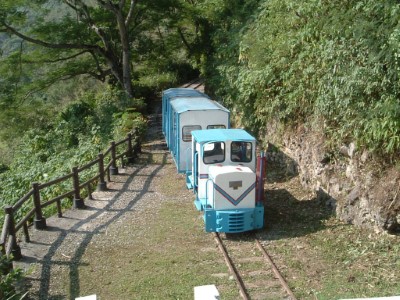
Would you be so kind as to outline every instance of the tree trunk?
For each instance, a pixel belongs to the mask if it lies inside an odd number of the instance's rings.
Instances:
[[[122,49],[122,69],[123,85],[127,93],[131,97],[133,97],[132,78],[130,60],[130,50],[128,33],[125,21],[121,10],[116,14]]]

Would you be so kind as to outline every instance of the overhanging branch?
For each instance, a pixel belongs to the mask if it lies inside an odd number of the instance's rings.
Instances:
[[[130,6],[127,16],[125,20],[125,26],[128,26],[130,23],[132,19],[134,11],[134,9],[138,1],[138,0],[137,1],[133,0],[130,1]]]
[[[57,59],[51,60],[36,60],[34,61],[26,59],[23,60],[24,63],[29,63],[33,64],[40,63],[55,63],[69,60],[77,57],[87,53],[91,53],[93,51],[88,50],[84,50],[80,52],[70,56]]]
[[[23,102],[24,101],[29,98],[32,94],[42,91],[51,86],[57,82],[64,80],[72,79],[73,78],[82,75],[89,75],[100,80],[102,78],[104,82],[104,77],[95,73],[88,71],[78,71],[80,72],[69,73],[71,74],[66,74],[52,78],[41,85],[28,91],[23,98]]]
[[[15,35],[26,41],[30,42],[34,44],[42,46],[47,48],[58,49],[84,49],[96,51],[101,51],[101,48],[95,45],[81,44],[70,44],[66,43],[62,44],[56,44],[47,42],[37,39],[28,36],[20,32],[14,28],[10,26],[3,21],[0,23],[5,27],[6,31]]]

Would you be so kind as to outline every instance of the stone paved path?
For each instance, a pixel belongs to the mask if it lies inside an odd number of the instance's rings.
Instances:
[[[69,291],[79,291],[79,287],[59,287],[58,281],[63,274],[69,274],[71,284],[80,280],[72,280],[79,278],[78,268],[82,263],[82,257],[86,249],[99,234],[107,238],[107,229],[110,225],[123,222],[130,218],[137,218],[143,206],[155,205],[160,200],[154,193],[154,179],[167,162],[168,157],[161,131],[161,116],[158,112],[150,117],[147,141],[142,146],[142,153],[136,163],[125,168],[119,168],[119,175],[112,177],[112,181],[107,184],[108,192],[93,192],[93,200],[85,200],[86,209],[71,209],[63,212],[63,218],[53,216],[47,219],[47,230],[39,231],[30,227],[31,243],[20,242],[23,258],[16,265],[28,271],[26,284],[29,288],[29,299],[73,299],[81,295],[75,295]],[[150,161],[159,163],[147,163]]]
[[[68,273],[70,285],[80,281],[78,268],[84,264],[83,255],[90,244],[99,242],[98,236],[103,235],[101,243],[112,243],[116,237],[108,237],[107,232],[108,227],[123,223],[130,220],[137,222],[146,222],[146,216],[140,213],[150,206],[156,208],[162,200],[162,196],[157,193],[155,179],[162,172],[165,165],[171,162],[161,130],[161,103],[156,103],[154,113],[149,118],[149,128],[146,140],[142,147],[142,153],[137,162],[124,168],[119,167],[119,175],[113,176],[111,182],[107,182],[108,192],[94,192],[92,200],[85,199],[86,210],[71,209],[63,212],[63,218],[53,216],[47,219],[47,230],[41,231],[30,228],[31,243],[20,241],[23,258],[14,264],[28,272],[26,284],[29,289],[29,299],[73,299],[82,295],[75,294],[80,290],[78,286],[60,287],[59,283],[62,276]],[[204,91],[204,87],[197,81],[185,86]]]

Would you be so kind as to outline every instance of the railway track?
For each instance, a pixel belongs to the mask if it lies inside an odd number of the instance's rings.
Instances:
[[[253,235],[243,237],[242,235],[222,238],[219,233],[213,233],[214,238],[232,275],[237,283],[241,297],[246,300],[249,299],[255,300],[262,299],[296,300],[296,298],[277,268],[269,255],[258,239]]]
[[[204,88],[203,83],[205,82],[201,79],[197,78],[181,86],[184,88],[191,88],[204,92]]]
[[[224,239],[217,233],[213,233],[214,238],[232,275],[237,283],[241,297],[246,300],[259,300],[263,299],[274,300],[280,300],[284,299],[289,300],[297,300],[290,288],[274,263],[271,257],[267,252],[259,240],[252,234],[246,235],[225,235]],[[185,88],[191,88],[204,91],[203,79],[195,79],[181,86]]]

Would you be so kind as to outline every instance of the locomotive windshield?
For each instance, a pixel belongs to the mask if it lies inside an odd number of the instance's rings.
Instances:
[[[247,163],[252,161],[252,143],[248,142],[232,142],[231,145],[231,161],[234,162],[238,162]]]
[[[203,150],[203,162],[206,164],[220,163],[224,161],[225,161],[225,143],[221,142],[212,142],[205,144]]]

